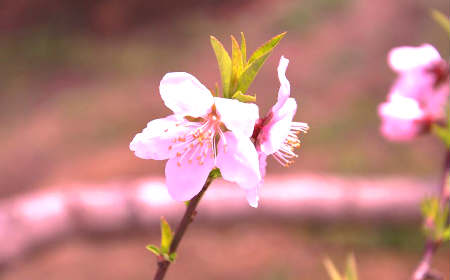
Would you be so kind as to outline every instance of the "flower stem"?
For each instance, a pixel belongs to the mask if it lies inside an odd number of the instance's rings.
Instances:
[[[412,277],[412,280],[426,280],[424,279],[440,280],[444,278],[435,272],[431,271],[431,262],[434,255],[441,243],[441,240],[433,240],[432,238],[428,238],[425,245],[424,253],[420,262],[416,268]],[[450,193],[450,150],[447,150],[443,170],[444,170],[441,185],[440,203],[442,208],[449,203]],[[434,227],[434,224],[429,226]]]
[[[170,246],[169,255],[175,253],[176,253],[178,247],[188,227],[193,220],[197,212],[196,209],[203,195],[207,189],[214,179],[215,178],[209,177],[208,178],[199,194],[190,200],[183,217],[177,228],[173,239]],[[159,257],[158,262],[158,268],[153,280],[160,280],[164,279],[164,277],[171,263],[171,262],[167,260],[162,257]]]

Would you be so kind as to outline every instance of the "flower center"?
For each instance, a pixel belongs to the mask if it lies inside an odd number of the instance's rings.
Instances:
[[[189,128],[189,132],[186,133],[173,139],[173,145],[169,146],[169,150],[173,149],[177,151],[176,155],[177,159],[177,165],[181,166],[186,158],[189,165],[194,162],[203,165],[206,158],[210,157],[215,159],[217,152],[217,146],[216,135],[218,135],[224,139],[222,131],[220,127],[221,122],[217,115],[214,112],[203,118],[198,122],[194,122],[187,120],[185,120],[177,124],[177,126],[184,126]]]
[[[442,60],[435,63],[429,68],[428,67],[427,71],[433,74],[435,78],[435,80],[434,87],[437,87],[446,82],[448,83],[449,73],[449,66],[447,62],[443,60]]]
[[[301,142],[299,138],[300,133],[307,133],[309,127],[306,123],[298,122],[292,122],[289,133],[282,144],[279,150],[272,154],[273,156],[282,166],[287,167],[294,162],[294,160],[299,156],[293,151],[301,146]]]

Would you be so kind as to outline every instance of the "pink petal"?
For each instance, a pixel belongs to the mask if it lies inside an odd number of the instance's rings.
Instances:
[[[392,49],[388,55],[388,61],[392,69],[399,72],[411,70],[420,67],[427,67],[432,63],[441,59],[439,52],[432,46],[428,44],[423,44],[422,46],[416,47],[405,46]]]
[[[214,99],[217,112],[220,117],[221,122],[230,130],[244,136],[249,137],[252,135],[254,127],[256,121],[259,117],[259,112],[258,108],[256,104],[246,103],[241,102],[235,99],[230,99],[215,97]]]
[[[402,141],[411,140],[419,134],[422,128],[422,121],[424,117],[424,114],[416,100],[396,94],[393,94],[388,102],[384,103],[379,106],[379,114],[382,119],[381,132],[387,139],[394,141]]]
[[[273,106],[272,111],[277,111],[286,101],[290,96],[290,84],[285,75],[289,62],[290,61],[283,56],[280,59],[279,65],[277,70],[278,72],[278,76],[280,83],[280,87],[278,92],[278,96],[276,104]]]
[[[226,180],[237,183],[241,187],[248,190],[257,186],[261,179],[261,175],[259,169],[258,155],[256,151],[255,147],[248,137],[240,136],[232,132],[226,132],[224,135],[225,139],[221,138],[218,145],[218,153],[216,162],[216,166],[220,168],[222,176]]]
[[[142,132],[137,134],[129,145],[130,150],[135,152],[135,156],[145,159],[163,160],[172,156],[176,151],[170,148],[173,144],[173,140],[179,136],[181,136],[188,132],[188,128],[184,126],[176,126],[179,121],[174,115],[172,115],[165,118],[156,119],[148,123],[146,128]]]
[[[272,118],[268,124],[264,125],[258,137],[258,143],[260,146],[261,151],[268,155],[272,154],[278,150],[279,150],[284,141],[288,135],[290,131],[292,121],[297,109],[297,105],[295,99],[289,97],[284,104],[278,110],[273,112]]]
[[[267,159],[267,155],[261,152],[258,152],[259,166],[261,176],[261,180],[256,187],[246,190],[246,198],[250,206],[257,208],[259,203],[259,189],[262,187],[265,174],[266,174]]]
[[[259,203],[259,195],[258,191],[259,189],[258,187],[254,187],[254,188],[247,190],[246,191],[246,198],[248,202],[251,207],[257,208]]]
[[[168,191],[172,198],[177,201],[188,201],[200,192],[203,187],[210,172],[214,166],[214,159],[210,154],[205,157],[203,164],[201,164],[195,160],[190,163],[188,162],[189,154],[179,163],[176,157],[171,159],[167,162],[165,170],[166,180],[166,184],[168,188]]]
[[[258,152],[259,165],[260,169],[261,177],[264,178],[266,174],[267,160],[267,156],[266,154],[262,152]]]
[[[429,72],[422,69],[416,69],[410,71],[402,72],[392,87],[390,91],[390,95],[395,94],[399,94],[408,97],[413,98],[419,101],[426,101],[433,95],[434,89],[435,78],[433,74]]]
[[[187,73],[181,72],[173,72],[171,73],[167,73],[160,82],[160,93],[165,105],[177,115],[184,116],[200,117],[209,113],[214,102],[213,97],[209,90],[193,76]]]

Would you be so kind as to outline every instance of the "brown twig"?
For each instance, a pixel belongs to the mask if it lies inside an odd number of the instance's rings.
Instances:
[[[183,217],[181,221],[178,226],[171,244],[169,252],[169,255],[176,253],[178,247],[188,227],[193,220],[196,214],[196,209],[203,195],[213,180],[212,178],[208,178],[199,194],[190,200]],[[160,256],[158,259],[158,268],[153,280],[160,280],[164,279],[164,277],[171,263],[171,262],[167,260]]]
[[[442,241],[438,240],[435,240],[428,238],[426,242],[423,256],[412,276],[412,280],[423,280],[427,279],[436,280],[443,280],[442,276],[432,271],[431,270],[431,262],[434,255],[436,251],[439,247]],[[447,150],[445,159],[444,164],[444,168],[443,177],[441,183],[441,188],[440,201],[442,209],[449,203],[450,193],[450,188],[448,184],[450,184],[450,150]],[[429,227],[434,227],[434,223],[430,223]]]

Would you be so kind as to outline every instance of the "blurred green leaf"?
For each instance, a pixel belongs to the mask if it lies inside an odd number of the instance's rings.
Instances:
[[[166,254],[169,253],[171,244],[173,237],[173,233],[170,227],[170,226],[164,217],[161,217],[161,252]]]
[[[436,197],[434,198],[429,198],[424,201],[421,206],[423,215],[425,220],[424,227],[424,231],[427,238],[431,239],[438,242],[445,240],[448,240],[448,234],[449,226],[448,222],[449,212],[449,208],[448,203],[443,206],[440,203],[440,199]]]
[[[231,97],[234,99],[236,99],[242,102],[256,102],[256,97],[254,96],[244,94],[240,91],[238,91]]]
[[[261,57],[266,55],[266,54],[271,52],[277,45],[281,39],[285,36],[287,32],[280,33],[282,34],[277,35],[269,40],[261,46],[253,53],[248,62],[250,64],[254,61]]]
[[[341,278],[340,274],[337,269],[333,262],[328,258],[327,257],[324,261],[324,265],[331,280],[345,280]]]
[[[239,78],[243,71],[244,66],[243,64],[242,53],[239,45],[235,38],[231,34],[232,48],[232,70],[231,83],[230,87],[231,89],[230,94],[234,91],[237,85],[237,82]]]
[[[422,213],[425,219],[430,219],[434,220],[437,215],[439,208],[439,200],[436,198],[427,198],[422,202],[421,207]]]
[[[211,44],[216,56],[222,81],[222,90],[224,98],[229,98],[230,85],[232,72],[232,62],[230,57],[228,53],[221,42],[217,40],[214,36],[210,36]]]
[[[156,256],[160,256],[161,255],[161,251],[160,250],[157,246],[153,245],[147,245],[146,249],[150,251],[156,255]]]
[[[433,9],[431,11],[432,18],[450,35],[450,24],[449,17],[446,16],[441,12],[437,10]]]
[[[247,61],[246,52],[247,52],[246,47],[246,42],[245,37],[243,32],[239,33],[241,34],[241,46],[242,62],[244,67],[248,66],[247,65]]]
[[[443,236],[443,240],[444,242],[449,241],[450,241],[450,227],[449,225],[445,231],[444,230]]]
[[[446,203],[444,207],[440,207],[436,218],[435,225],[435,237],[434,235],[435,240],[440,241],[445,240],[446,238],[446,230],[447,232],[449,226],[448,223],[449,210],[448,203]]]
[[[350,254],[347,259],[346,270],[346,280],[358,280],[356,264],[356,262],[355,258],[353,254]]]
[[[246,92],[253,81],[265,61],[270,54],[270,52],[258,58],[250,64],[247,67],[239,79],[238,84],[237,90],[243,92],[241,93],[246,93]]]
[[[450,127],[443,127],[436,124],[433,124],[432,127],[432,132],[438,136],[447,146],[448,147],[450,147]],[[448,125],[450,125],[449,123]]]
[[[336,267],[332,261],[328,258],[327,257],[324,261],[324,265],[331,280],[358,280],[357,271],[356,261],[354,255],[350,254],[347,258],[346,266],[345,275],[341,275]]]

